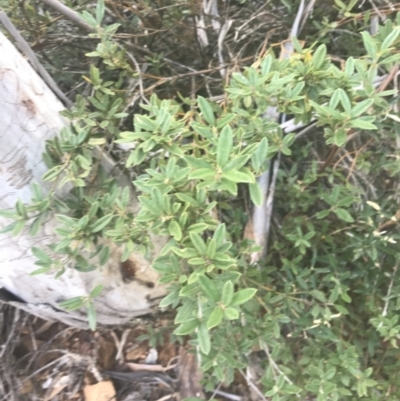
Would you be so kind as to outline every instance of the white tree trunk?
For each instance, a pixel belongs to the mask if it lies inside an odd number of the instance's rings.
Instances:
[[[152,303],[151,299],[161,296],[165,293],[165,288],[159,285],[157,273],[151,269],[150,264],[142,255],[132,254],[129,259],[130,267],[135,268],[135,280],[125,284],[121,275],[120,252],[118,248],[112,248],[110,259],[106,266],[89,273],[82,273],[70,268],[57,280],[52,273],[33,276],[28,274],[39,267],[34,264],[36,259],[29,250],[32,246],[41,247],[54,240],[55,219],[50,219],[42,228],[39,234],[32,239],[26,231],[15,237],[8,234],[0,234],[0,286],[26,302],[12,302],[17,306],[43,318],[60,320],[74,326],[87,327],[85,309],[67,313],[59,308],[58,303],[71,297],[87,295],[96,284],[104,284],[104,290],[95,302],[98,315],[98,322],[104,324],[121,324],[136,316],[148,313]],[[39,183],[45,191],[49,189],[49,184],[40,180],[47,168],[41,159],[46,140],[57,135],[66,122],[59,113],[63,108],[61,103],[36,73],[30,65],[0,31],[0,209],[13,208],[17,200],[21,199],[23,203],[29,203],[31,199],[30,185],[34,182]],[[0,229],[12,221],[0,217]],[[158,252],[162,245],[159,240],[153,254]]]

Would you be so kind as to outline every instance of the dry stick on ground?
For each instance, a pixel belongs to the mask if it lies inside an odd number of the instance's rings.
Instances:
[[[134,371],[142,371],[161,372],[165,372],[172,369],[179,365],[177,363],[173,364],[169,364],[165,367],[161,365],[145,364],[136,363],[130,362],[126,362],[125,365]]]
[[[117,353],[116,354],[115,359],[119,361],[119,363],[123,363],[124,359],[123,353],[123,349],[126,343],[129,333],[130,335],[131,329],[125,329],[121,336],[121,340],[119,340],[117,335],[114,330],[110,333],[115,343],[117,349]]]

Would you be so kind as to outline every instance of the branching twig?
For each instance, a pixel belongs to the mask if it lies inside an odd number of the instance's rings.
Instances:
[[[138,63],[135,58],[130,52],[125,52],[134,64],[138,75],[139,88],[141,97],[148,105],[149,103],[149,102],[147,98],[146,98],[144,94],[144,90],[142,76],[142,72]]]
[[[121,340],[119,340],[117,335],[116,335],[114,331],[110,331],[112,332],[110,333],[114,340],[117,350],[117,352],[115,358],[117,360],[121,363],[123,362],[123,349],[126,343],[129,334],[131,330],[132,329],[127,329],[122,333]]]
[[[268,345],[264,342],[261,343],[262,347],[266,353],[268,358],[268,360],[272,370],[277,372],[281,375],[282,375],[286,382],[290,384],[291,385],[293,385],[293,383],[287,376],[279,367],[270,354]],[[274,376],[275,378],[275,373]]]
[[[251,387],[263,401],[267,401],[267,400],[260,390],[247,375],[244,374],[242,370],[239,370],[239,371],[242,376],[246,381],[249,387]]]

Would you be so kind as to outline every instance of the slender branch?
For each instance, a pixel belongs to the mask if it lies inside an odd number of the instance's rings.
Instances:
[[[243,398],[237,395],[225,392],[226,391],[216,390],[215,390],[213,395],[220,395],[225,398],[227,398],[234,401],[242,401]],[[214,397],[210,399],[210,400],[214,399]]]
[[[246,381],[248,386],[252,388],[263,401],[268,401],[260,390],[247,375],[244,374],[242,370],[239,370],[239,371],[242,376]]]
[[[78,13],[66,6],[57,0],[38,0],[57,11],[76,25],[90,32],[95,32],[95,30],[89,25],[80,17]]]
[[[131,60],[134,63],[138,76],[139,87],[140,93],[141,98],[148,104],[150,103],[144,94],[144,90],[143,83],[142,72],[138,63],[132,53],[126,52],[127,55]]]
[[[306,126],[304,129],[297,133],[294,139],[294,141],[295,141],[300,138],[306,134],[314,128],[315,128],[317,124],[316,122],[312,122],[311,124]]]
[[[293,383],[287,376],[279,367],[275,361],[272,357],[270,353],[268,345],[264,342],[261,343],[262,347],[266,353],[268,358],[268,360],[272,369],[272,370],[277,372],[284,377],[285,381],[291,385],[293,385]]]

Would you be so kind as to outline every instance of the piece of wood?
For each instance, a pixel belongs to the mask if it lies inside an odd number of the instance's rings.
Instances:
[[[92,385],[88,385],[84,387],[84,391],[85,401],[109,401],[115,399],[116,395],[115,389],[111,381],[105,381]]]
[[[179,375],[178,379],[179,387],[179,393],[178,400],[181,401],[187,398],[194,397],[204,399],[204,394],[202,388],[201,382],[202,378],[202,373],[195,354],[190,352],[182,346],[179,353]]]
[[[149,300],[165,295],[165,287],[158,284],[158,274],[150,267],[150,263],[142,254],[131,253],[128,264],[135,269],[135,278],[129,282],[124,282],[120,260],[121,250],[110,243],[111,252],[109,260],[101,269],[88,273],[81,273],[70,267],[60,278],[55,279],[53,273],[32,276],[28,275],[38,267],[34,264],[36,259],[31,252],[31,247],[43,247],[50,242],[57,242],[54,232],[56,221],[51,217],[42,227],[38,235],[32,238],[26,230],[16,237],[6,234],[0,234],[0,286],[26,302],[8,302],[45,319],[58,320],[76,327],[87,327],[85,309],[69,312],[61,311],[57,303],[75,296],[86,296],[95,285],[104,284],[104,289],[101,295],[95,299],[98,322],[104,324],[121,324],[135,317],[150,312],[153,303]],[[30,185],[37,181],[46,192],[52,185],[44,182],[40,178],[47,170],[42,158],[46,140],[58,134],[68,122],[58,113],[64,108],[61,103],[24,58],[0,31],[0,209],[13,208],[17,200],[21,199],[23,203],[29,203],[32,195]],[[154,257],[163,245],[163,238],[154,238]],[[122,176],[118,178],[121,186],[131,185],[127,177]],[[113,161],[104,159],[103,167],[112,171]],[[9,224],[11,220],[0,217],[0,229]],[[57,195],[62,198],[68,195],[68,187]],[[133,203],[130,207],[137,208],[137,204]]]

